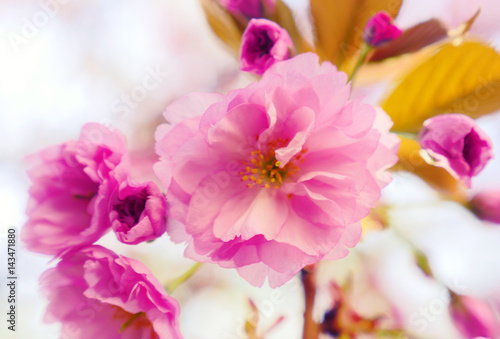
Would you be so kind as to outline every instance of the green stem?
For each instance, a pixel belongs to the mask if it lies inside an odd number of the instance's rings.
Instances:
[[[131,316],[121,327],[119,331],[121,333],[128,327],[132,324],[131,323],[142,315],[144,314],[144,312],[140,312]]]
[[[170,294],[181,284],[188,280],[202,265],[202,263],[197,262],[199,263],[194,264],[189,270],[182,275],[166,285],[165,288],[166,289],[168,294]]]
[[[429,265],[428,259],[424,252],[417,246],[396,227],[392,226],[391,229],[396,236],[410,246],[414,254],[417,264],[428,277],[433,277],[432,271]]]
[[[418,141],[418,135],[416,133],[404,132],[399,131],[395,130],[391,130],[391,132],[397,134],[399,136],[407,138],[413,140]]]
[[[361,54],[351,74],[349,75],[348,80],[349,81],[351,81],[355,76],[358,70],[365,62],[368,54],[372,49],[372,47],[365,43],[363,45]]]
[[[402,330],[380,330],[376,332],[377,338],[384,339],[394,338],[395,339],[401,339],[405,338],[409,339],[412,338],[408,335]]]

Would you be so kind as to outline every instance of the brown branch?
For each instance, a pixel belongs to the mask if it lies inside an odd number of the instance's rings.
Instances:
[[[301,272],[301,278],[304,291],[305,299],[304,323],[303,334],[303,339],[318,339],[320,332],[320,325],[315,322],[312,315],[316,293],[316,265],[312,265],[304,268]]]

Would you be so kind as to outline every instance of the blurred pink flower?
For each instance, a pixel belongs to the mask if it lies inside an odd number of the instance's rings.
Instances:
[[[473,119],[461,114],[442,114],[425,121],[419,135],[419,140],[421,147],[436,161],[435,165],[444,168],[456,178],[462,181],[467,187],[471,187],[471,178],[481,172],[489,160],[493,157],[492,144],[488,136],[478,127]]]
[[[371,318],[363,316],[356,311],[352,302],[352,286],[348,284],[341,288],[336,282],[330,282],[330,293],[332,297],[332,306],[324,315],[321,325],[321,329],[323,333],[327,333],[336,338],[356,338],[364,335],[371,334],[375,336],[377,332],[383,332],[383,328],[381,327],[382,319],[387,318],[387,315],[381,315]]]
[[[22,230],[21,236],[29,250],[41,253],[57,255],[71,248],[91,244],[97,240],[109,229],[107,219],[108,197],[115,188],[114,182],[125,179],[128,172],[128,158],[124,138],[119,132],[110,130],[100,124],[87,124],[82,129],[79,141],[72,140],[60,145],[47,148],[27,158],[29,176],[33,184],[29,190],[30,198],[27,210],[28,220]]]
[[[149,182],[142,184],[132,184],[124,182],[111,198],[109,216],[111,226],[115,233],[119,241],[129,244],[135,244],[156,239],[164,233],[166,228],[166,222],[167,206],[165,198],[157,186],[153,182]]]
[[[495,223],[500,223],[500,190],[490,190],[488,191],[484,191],[479,193],[473,197],[470,203],[470,208],[480,219],[488,221]]]
[[[384,11],[380,11],[372,17],[367,23],[364,30],[363,34],[363,38],[367,44],[375,47],[387,42],[391,41],[397,38],[401,35],[401,30],[397,26],[393,24],[393,21],[390,15]]]
[[[241,14],[248,18],[259,18],[264,16],[264,9],[263,2],[271,9],[275,8],[274,7],[275,0],[219,0],[219,3],[231,13],[234,15],[242,13]]]
[[[293,43],[287,31],[272,21],[265,19],[251,19],[247,27],[243,34],[241,42],[240,61],[240,69],[243,71],[252,72],[261,75],[271,66],[276,62],[288,59],[290,56],[290,50],[294,49]]]
[[[148,338],[171,339],[182,338],[178,323],[179,307],[176,300],[166,294],[162,286],[144,264],[133,259],[118,256],[111,251],[100,246],[90,246],[78,252],[73,252],[63,257],[56,267],[44,272],[40,279],[42,291],[49,301],[44,320],[48,322],[62,322],[61,338],[87,339],[92,338],[118,339],[123,338]]]
[[[213,262],[227,268],[236,268],[239,274],[254,286],[261,286],[267,277],[272,288],[285,283],[305,266],[323,259],[337,259],[345,256],[358,241],[361,233],[360,222],[380,196],[380,190],[391,178],[385,171],[397,161],[398,138],[388,132],[392,123],[386,114],[358,100],[349,101],[350,87],[346,85],[347,76],[327,61],[319,65],[317,54],[307,53],[274,65],[266,72],[261,80],[227,95],[195,93],[184,97],[169,106],[164,115],[167,120],[175,125],[161,125],[156,132],[156,150],[161,159],[153,169],[168,190],[167,197],[172,206],[167,231],[175,242],[188,241],[186,256],[199,260]]]
[[[466,296],[461,296],[454,294],[450,307],[450,312],[453,320],[459,331],[467,338],[485,337],[490,338],[497,338],[500,334],[500,325],[493,310],[489,304],[482,300]]]

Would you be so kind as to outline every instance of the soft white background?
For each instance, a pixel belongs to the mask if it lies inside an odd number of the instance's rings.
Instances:
[[[118,127],[128,135],[131,147],[151,143],[157,117],[171,100],[190,91],[210,91],[244,85],[249,79],[239,74],[236,62],[210,32],[196,0],[59,0],[1,0],[0,5],[0,313],[0,338],[58,338],[58,326],[43,324],[42,319],[45,303],[38,291],[37,278],[51,264],[46,257],[27,252],[18,244],[17,270],[18,274],[18,321],[16,334],[6,331],[6,229],[12,227],[20,229],[24,222],[28,183],[23,171],[22,157],[47,146],[77,137],[81,126],[93,120]],[[490,298],[500,294],[500,228],[480,223],[468,212],[451,203],[439,202],[421,181],[402,175],[385,192],[386,199],[399,206],[393,214],[395,226],[428,253],[433,268],[441,281],[457,291]],[[204,266],[188,285],[180,287],[174,294],[182,307],[181,328],[187,339],[243,338],[240,328],[248,311],[247,298],[252,297],[260,307],[263,320],[269,325],[282,315],[287,316],[282,325],[269,334],[269,338],[301,338],[302,293],[295,280],[275,291],[265,287],[261,289],[252,288],[232,271]],[[401,310],[402,320],[422,338],[459,338],[451,327],[445,310],[439,308],[442,285],[425,279],[413,265],[406,245],[389,231],[368,238],[347,259],[323,266],[322,279],[326,282],[333,275],[343,277],[348,267],[360,268],[361,258],[369,258],[367,268],[382,293]],[[452,27],[469,18],[480,4],[484,9],[474,31],[485,39],[498,44],[500,28],[499,1],[405,0],[398,22],[403,28],[432,17],[440,17]],[[162,282],[176,276],[189,267],[190,262],[182,257],[183,246],[171,244],[166,236],[153,244],[133,247],[119,245],[111,234],[101,241],[119,252],[143,260]],[[157,86],[125,111],[121,99],[145,80],[152,68],[162,73]],[[496,186],[500,188],[500,162],[495,159],[474,183],[475,190]],[[480,123],[500,149],[500,119],[486,116]],[[415,322],[422,307],[434,307],[433,320],[429,321],[421,333]],[[18,45],[12,44],[13,34],[21,35],[24,29],[30,35]],[[290,1],[303,17],[304,0]],[[44,4],[49,4],[52,17],[44,15]],[[28,22],[35,24],[35,30],[27,28]]]

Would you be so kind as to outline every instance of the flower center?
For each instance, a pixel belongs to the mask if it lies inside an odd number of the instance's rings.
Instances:
[[[140,312],[135,314],[130,313],[117,306],[112,306],[115,310],[113,315],[113,319],[122,323],[122,324],[119,330],[120,334],[124,332],[129,328],[133,331],[142,331],[143,335],[146,333],[151,333],[151,338],[158,338],[158,337],[153,328],[151,321],[149,320],[144,312]]]
[[[250,161],[242,161],[242,164],[245,166],[243,171],[239,172],[242,181],[247,183],[247,187],[251,188],[255,186],[265,188],[279,188],[286,178],[288,178],[299,171],[299,167],[298,164],[304,161],[303,155],[308,151],[303,149],[291,159],[286,165],[282,166],[282,163],[276,159],[275,152],[276,149],[281,148],[287,145],[290,139],[287,139],[278,138],[268,143],[267,142],[265,150],[255,150],[251,152]]]
[[[143,191],[138,194],[126,197],[124,200],[120,200],[113,208],[118,212],[120,222],[130,229],[139,222],[140,217],[145,208],[147,197],[147,192]]]
[[[260,57],[269,54],[274,44],[273,40],[269,37],[268,32],[262,30],[261,34],[259,34],[257,38],[258,40],[258,50],[260,54]]]

